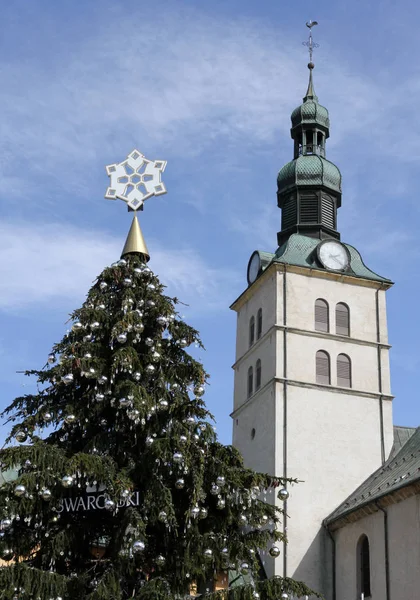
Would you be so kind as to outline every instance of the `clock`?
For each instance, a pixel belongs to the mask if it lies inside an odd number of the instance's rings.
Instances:
[[[259,274],[261,269],[261,261],[260,256],[258,251],[254,251],[250,258],[248,265],[247,273],[247,277],[249,285],[250,285],[255,281]]]
[[[317,245],[317,255],[319,260],[324,267],[330,270],[337,271],[343,271],[348,268],[350,261],[350,256],[346,247],[338,241],[332,240],[326,240]]]

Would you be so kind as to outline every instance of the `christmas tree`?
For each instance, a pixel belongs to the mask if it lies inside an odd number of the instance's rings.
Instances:
[[[262,580],[260,551],[267,548],[272,556],[278,556],[283,535],[275,528],[283,512],[264,501],[264,493],[273,485],[285,486],[287,482],[245,468],[240,454],[232,447],[219,444],[203,399],[208,377],[202,365],[187,352],[189,345],[202,345],[197,331],[185,323],[176,311],[177,299],[166,296],[157,276],[147,266],[148,252],[135,216],[121,260],[103,271],[92,286],[82,307],[73,312],[71,330],[54,346],[44,368],[26,373],[37,378],[38,392],[16,398],[5,412],[12,424],[7,446],[0,451],[1,470],[17,469],[16,479],[0,487],[0,555],[4,561],[0,574],[0,599],[69,600],[179,599],[191,595],[195,589],[230,569],[249,575],[249,584],[216,593],[220,596],[241,600],[290,598],[313,594],[303,583],[281,578]]]

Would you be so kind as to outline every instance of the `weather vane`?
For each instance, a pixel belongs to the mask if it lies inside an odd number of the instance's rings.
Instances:
[[[107,173],[110,178],[110,187],[107,188],[105,198],[114,200],[118,198],[125,202],[132,211],[142,210],[144,201],[152,196],[158,196],[166,193],[166,189],[161,179],[162,174],[165,169],[167,162],[160,160],[153,161],[146,159],[144,155],[139,151],[134,149],[125,160],[117,164],[113,164],[106,166]]]
[[[309,29],[309,37],[308,41],[302,42],[302,44],[308,47],[309,51],[310,62],[309,63],[309,68],[313,68],[313,63],[312,61],[314,47],[315,48],[319,47],[319,44],[313,42],[312,33],[312,28],[317,25],[319,24],[317,23],[319,22],[310,20],[306,24],[306,25]]]

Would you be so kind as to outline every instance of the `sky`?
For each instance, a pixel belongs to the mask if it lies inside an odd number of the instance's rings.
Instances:
[[[414,107],[420,92],[420,70],[417,41],[420,4],[408,0],[375,2],[367,0],[284,3],[277,0],[215,0],[208,2],[169,0],[155,2],[92,0],[83,1],[19,0],[2,4],[0,46],[0,406],[5,407],[15,396],[35,391],[35,384],[17,371],[42,367],[52,346],[66,331],[68,314],[81,304],[96,275],[119,257],[131,222],[123,202],[103,199],[108,183],[104,165],[122,161],[134,147],[151,159],[168,160],[163,179],[169,193],[149,200],[139,220],[151,255],[150,265],[173,295],[185,302],[180,314],[200,331],[206,350],[199,355],[211,377],[205,397],[222,442],[230,444],[236,316],[228,307],[246,287],[246,266],[253,250],[275,251],[281,215],[276,203],[277,171],[292,158],[290,113],[301,101],[307,86],[306,20],[316,20],[315,86],[320,102],[328,108],[332,127],[326,156],[341,168],[343,179],[343,199],[337,222],[344,241],[357,247],[369,268],[396,282],[387,295],[395,424],[410,426],[420,425],[417,384],[420,366],[418,305],[420,252],[419,225],[420,119]]]

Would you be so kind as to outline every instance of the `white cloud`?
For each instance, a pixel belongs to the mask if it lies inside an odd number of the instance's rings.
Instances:
[[[0,229],[0,310],[14,312],[29,307],[81,302],[97,275],[108,265],[120,257],[122,241],[106,235],[102,232],[65,226],[61,224],[31,225],[26,223],[14,224],[2,223]],[[210,266],[192,249],[162,248],[152,240],[148,244],[152,259],[150,265],[168,289],[169,294],[178,296],[180,300],[189,304],[194,314],[226,307],[232,284],[238,276],[225,269],[216,269]]]

